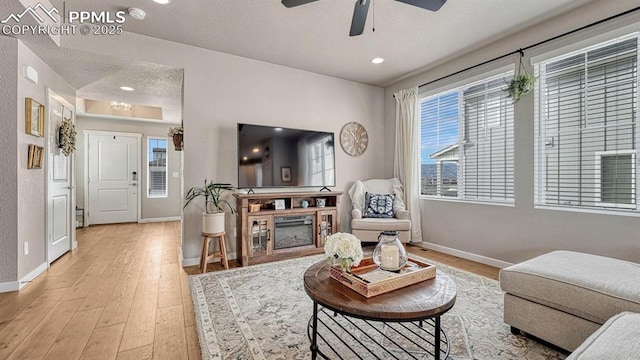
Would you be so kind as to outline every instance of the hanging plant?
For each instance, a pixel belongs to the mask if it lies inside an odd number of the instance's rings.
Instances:
[[[167,135],[172,137],[173,139],[174,146],[176,151],[181,151],[183,146],[183,136],[184,130],[182,126],[177,126],[179,127],[171,127],[168,132]]]
[[[167,135],[170,136],[178,135],[182,135],[184,131],[182,126],[178,126],[176,127],[171,127],[168,132]]]
[[[71,120],[71,118],[64,118],[59,128],[58,139],[58,145],[64,155],[68,156],[73,153],[76,148],[76,137],[77,133],[75,125]]]
[[[532,74],[527,73],[524,67],[523,60],[524,54],[522,50],[520,50],[520,56],[518,72],[513,78],[505,91],[508,93],[509,97],[513,98],[514,103],[517,103],[521,97],[525,95],[534,90],[537,78]]]

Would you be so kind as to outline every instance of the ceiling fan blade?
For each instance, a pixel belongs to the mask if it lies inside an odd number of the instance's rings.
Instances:
[[[366,22],[370,0],[357,0],[355,3],[354,11],[351,26],[349,36],[355,36],[360,35],[363,33]]]
[[[418,7],[428,10],[433,11],[437,11],[445,4],[447,0],[395,0],[397,1]]]
[[[318,0],[282,0],[281,2],[285,7],[289,8],[298,6],[313,2]]]

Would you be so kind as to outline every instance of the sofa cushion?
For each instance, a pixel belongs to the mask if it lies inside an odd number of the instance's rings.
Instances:
[[[390,230],[401,231],[410,230],[411,226],[411,220],[400,220],[393,218],[363,218],[361,219],[353,219],[351,223],[351,227],[356,230],[360,229],[376,231]]]
[[[379,194],[395,194],[394,205],[394,211],[404,210],[405,206],[403,200],[404,195],[402,185],[396,177],[391,179],[372,179],[364,181],[356,180],[347,193],[351,199],[352,205],[354,209],[358,209],[364,214],[365,202],[365,193],[368,192]]]
[[[566,360],[591,360],[614,359],[637,359],[640,355],[640,318],[640,314],[629,312],[623,312],[612,317],[603,325],[583,342]]]
[[[612,316],[623,311],[631,311],[640,312],[640,287],[637,282],[640,277],[640,264],[611,258],[569,251],[555,251],[500,270],[500,281],[502,290],[513,295],[575,315],[597,323],[602,324]]]

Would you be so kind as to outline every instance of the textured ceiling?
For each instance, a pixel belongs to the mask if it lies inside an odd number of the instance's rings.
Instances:
[[[128,18],[125,24],[125,30],[154,37],[329,75],[374,85],[382,86],[406,74],[441,60],[493,41],[532,24],[586,3],[591,0],[450,0],[437,12],[432,12],[392,0],[375,0],[370,7],[364,35],[349,38],[348,34],[355,0],[321,0],[293,8],[286,8],[277,0],[174,0],[168,5],[158,5],[151,1],[117,0],[65,0],[66,8],[117,11],[136,5],[146,11],[147,17],[143,22]],[[379,55],[387,60],[381,65],[370,64],[370,60]],[[54,4],[61,5],[62,0],[53,0]],[[372,31],[374,18],[376,32]]]
[[[384,86],[405,75],[428,67],[445,59],[468,52],[536,23],[592,1],[588,0],[448,0],[441,10],[435,13],[392,0],[373,0],[364,34],[356,37],[347,36],[355,0],[321,0],[293,8],[286,8],[277,0],[175,0],[164,6],[145,0],[49,0],[59,9],[73,10],[118,11],[134,6],[146,11],[147,19],[141,22],[128,17],[123,28],[131,32],[260,60],[378,86]],[[164,66],[135,62],[126,59],[101,56],[57,47],[42,37],[38,38],[22,39],[57,72],[78,90],[78,97],[100,100],[118,100],[150,106],[160,106],[167,113],[169,121],[180,121],[182,71]],[[21,0],[1,0],[0,10],[13,12]],[[370,60],[377,55],[387,60],[381,65],[370,64]],[[127,93],[117,88],[123,84],[136,88],[135,92]],[[376,31],[372,31],[374,18]]]

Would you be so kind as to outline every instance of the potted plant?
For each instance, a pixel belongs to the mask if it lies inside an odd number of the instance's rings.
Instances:
[[[195,198],[204,197],[205,203],[205,211],[203,214],[203,227],[202,231],[209,234],[218,233],[225,231],[225,207],[234,215],[236,212],[232,205],[226,200],[222,199],[222,195],[227,191],[234,190],[230,184],[209,182],[205,179],[203,187],[193,187],[189,189],[185,197],[186,202],[184,206],[186,208]]]
[[[182,126],[178,126],[176,127],[171,127],[168,132],[167,135],[173,138],[173,140],[174,146],[176,151],[181,151],[183,146],[183,133],[184,131]]]
[[[527,73],[523,62],[524,52],[520,49],[520,58],[518,71],[511,81],[508,86],[505,90],[508,94],[509,97],[513,98],[514,103],[517,103],[521,97],[525,95],[535,89],[536,79],[535,75]]]
[[[529,74],[524,72],[515,76],[509,84],[507,91],[510,97],[514,99],[514,103],[518,102],[520,98],[533,90],[536,82],[536,78],[533,74]]]

